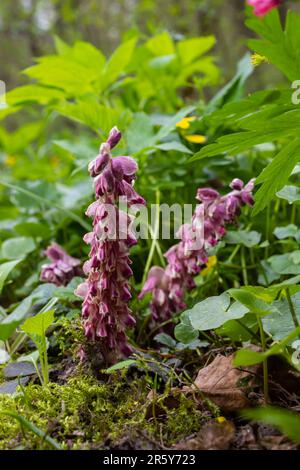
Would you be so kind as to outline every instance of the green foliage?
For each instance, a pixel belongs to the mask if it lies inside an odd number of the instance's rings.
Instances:
[[[300,420],[298,415],[289,411],[280,408],[270,407],[266,407],[252,410],[244,410],[242,413],[243,417],[252,420],[258,421],[274,426],[291,439],[297,443],[300,443]]]
[[[39,358],[41,366],[41,370],[42,374],[41,381],[43,385],[47,385],[49,378],[49,373],[47,351],[47,342],[46,333],[48,328],[53,324],[54,320],[54,310],[47,310],[48,307],[46,306],[44,311],[38,314],[33,317],[29,317],[22,325],[22,330],[30,337],[37,347],[39,354]]]
[[[5,282],[10,273],[14,268],[22,260],[15,260],[10,262],[2,263],[0,266],[0,293],[1,293]]]

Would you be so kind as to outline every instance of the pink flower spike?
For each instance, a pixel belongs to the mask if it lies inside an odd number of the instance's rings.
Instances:
[[[111,130],[107,142],[100,145],[100,154],[89,164],[89,171],[94,180],[96,199],[87,209],[86,214],[93,219],[93,231],[84,235],[84,240],[90,247],[89,260],[84,263],[84,272],[87,277],[86,281],[77,288],[76,295],[83,297],[82,312],[82,320],[86,338],[98,343],[103,356],[106,362],[116,362],[120,356],[130,354],[131,349],[127,342],[125,331],[127,327],[132,328],[135,323],[127,304],[131,297],[130,288],[128,281],[132,274],[130,266],[129,248],[137,243],[135,236],[131,228],[133,217],[123,210],[119,209],[117,204],[120,200],[130,206],[135,203],[146,203],[131,186],[138,168],[136,162],[130,157],[123,156],[112,158],[110,150],[117,145],[121,137],[120,131],[115,127]]]
[[[265,15],[270,11],[280,5],[280,0],[246,0],[249,5],[254,7],[254,11],[253,12],[256,16],[261,17]]]
[[[148,292],[152,292],[152,299],[150,305],[153,321],[162,323],[171,318],[173,314],[182,311],[186,306],[184,301],[185,293],[195,288],[194,277],[200,273],[208,259],[208,249],[216,245],[226,232],[225,225],[234,221],[239,214],[242,206],[246,204],[251,206],[253,202],[252,192],[255,180],[251,180],[246,186],[241,179],[234,179],[230,185],[233,190],[223,197],[212,188],[202,188],[197,190],[197,198],[201,203],[196,207],[191,224],[183,224],[178,232],[181,241],[169,249],[165,254],[168,263],[165,269],[157,267],[152,267],[139,297],[142,298]]]
[[[81,262],[77,259],[70,256],[65,252],[61,246],[55,243],[53,243],[45,250],[44,254],[50,259],[51,263],[43,265],[41,272],[40,279],[45,282],[52,283],[58,286],[62,286],[66,285],[76,276],[82,276]]]

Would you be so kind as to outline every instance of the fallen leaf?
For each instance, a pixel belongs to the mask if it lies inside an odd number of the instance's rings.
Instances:
[[[211,422],[206,424],[202,427],[201,431],[194,436],[185,440],[181,441],[173,447],[176,449],[183,450],[227,450],[230,446],[230,444],[234,441],[235,435],[235,427],[233,423],[227,420],[222,423]]]
[[[255,374],[257,374],[258,366],[247,367],[242,370],[233,366],[233,361],[234,355],[227,356],[217,355],[213,362],[199,371],[194,383],[191,387],[184,387],[184,392],[199,390],[203,392],[207,398],[213,402],[221,409],[226,412],[236,411],[250,405],[247,395],[248,390],[255,385]]]
[[[7,394],[12,395],[16,392],[17,388],[20,384],[22,385],[26,385],[29,380],[29,377],[21,377],[21,378],[5,382],[0,385],[0,394]]]

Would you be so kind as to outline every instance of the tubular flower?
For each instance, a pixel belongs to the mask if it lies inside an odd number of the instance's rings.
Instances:
[[[43,265],[42,268],[40,278],[43,281],[47,282],[52,283],[58,286],[62,286],[66,285],[76,276],[82,276],[82,270],[80,266],[81,262],[77,259],[70,256],[64,251],[62,247],[55,243],[53,243],[45,250],[44,254],[51,260],[51,264]]]
[[[76,289],[76,294],[83,298],[82,312],[83,322],[86,337],[94,341],[101,340],[101,351],[107,361],[115,360],[119,353],[127,356],[131,351],[126,339],[125,331],[126,327],[133,327],[135,323],[127,304],[131,297],[128,280],[132,274],[129,255],[129,248],[137,242],[131,229],[132,217],[118,208],[117,203],[120,201],[130,206],[134,204],[145,204],[144,199],[136,193],[133,187],[136,172],[138,168],[136,163],[131,157],[123,156],[112,158],[111,149],[117,145],[121,137],[120,131],[115,127],[111,131],[107,141],[101,145],[99,154],[89,165],[89,171],[94,180],[96,199],[87,209],[86,214],[93,219],[93,231],[84,235],[84,240],[90,247],[89,259],[82,268],[88,279]]]
[[[257,16],[263,16],[268,13],[268,12],[274,8],[278,7],[280,4],[280,0],[248,0],[248,4],[254,7],[254,14]]]
[[[194,278],[205,266],[208,260],[208,249],[216,245],[226,232],[225,225],[232,222],[239,215],[241,207],[246,204],[251,206],[253,202],[252,192],[255,180],[251,180],[246,186],[240,179],[234,179],[231,184],[232,191],[223,197],[215,190],[208,188],[198,189],[196,198],[200,201],[193,215],[191,223],[181,226],[178,235],[181,241],[169,249],[165,254],[168,263],[165,268],[154,267],[149,271],[148,278],[139,296],[142,299],[147,292],[152,292],[152,298],[150,306],[152,312],[153,320],[163,322],[171,318],[172,314],[183,310],[186,306],[184,300],[185,292],[192,290],[195,286]]]

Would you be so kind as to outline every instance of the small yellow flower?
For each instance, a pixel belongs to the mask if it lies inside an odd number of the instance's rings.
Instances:
[[[181,120],[182,121],[177,122],[176,127],[180,128],[181,129],[186,130],[190,127],[190,123],[196,119],[196,117],[194,116],[190,117],[186,117]]]
[[[192,143],[201,144],[205,142],[206,142],[206,137],[202,135],[198,135],[194,134],[196,135],[187,135],[183,137],[187,140],[187,141]]]
[[[12,155],[8,155],[5,160],[5,164],[10,167],[14,166],[16,164],[17,160],[17,158],[16,157]]]
[[[225,422],[226,422],[226,418],[222,416],[218,417],[217,416],[216,421],[217,423],[221,424]]]
[[[251,60],[252,64],[254,67],[258,67],[260,65],[264,62],[268,62],[268,61],[267,57],[261,55],[256,53],[254,53],[253,55],[252,53]]]
[[[212,272],[214,267],[216,266],[217,262],[217,258],[216,256],[213,256],[209,257],[207,262],[206,264],[206,268],[201,271],[202,276],[206,276]]]
[[[56,167],[59,166],[60,160],[58,156],[52,156],[51,158],[50,156],[50,161],[52,166]]]

